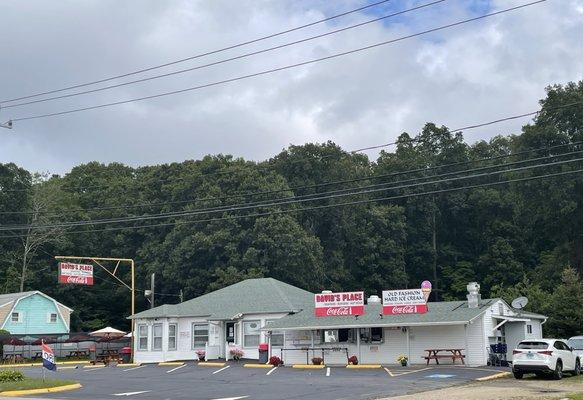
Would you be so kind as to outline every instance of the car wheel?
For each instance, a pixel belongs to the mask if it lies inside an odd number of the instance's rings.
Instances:
[[[522,373],[524,372],[514,371],[513,370],[513,374],[516,379],[522,379],[524,374]]]
[[[573,376],[579,376],[581,373],[581,366],[580,361],[578,358],[576,361],[575,368],[573,372]]]
[[[556,367],[554,371],[553,376],[556,380],[561,380],[563,376],[563,368],[561,360],[557,361]]]

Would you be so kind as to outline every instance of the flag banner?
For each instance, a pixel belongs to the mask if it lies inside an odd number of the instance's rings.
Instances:
[[[43,343],[42,346],[42,351],[43,367],[50,370],[55,371],[57,370],[57,367],[54,354],[52,349],[47,345]]]

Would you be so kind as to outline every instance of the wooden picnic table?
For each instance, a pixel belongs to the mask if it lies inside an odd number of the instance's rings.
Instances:
[[[88,356],[88,352],[85,350],[71,350],[67,356],[65,357],[69,358],[78,357],[76,358],[86,357]]]
[[[41,358],[42,358],[42,351],[38,351],[34,353],[36,354],[31,358],[34,360]]]
[[[422,358],[426,359],[427,365],[429,364],[430,360],[435,360],[436,364],[439,364],[439,359],[452,359],[452,363],[455,364],[455,360],[459,359],[463,365],[464,363],[465,355],[461,354],[464,349],[426,349],[427,355]],[[449,354],[438,354],[440,353],[451,353]]]
[[[24,358],[22,353],[8,353],[10,354],[5,354],[3,360],[4,363],[13,363],[24,362]]]

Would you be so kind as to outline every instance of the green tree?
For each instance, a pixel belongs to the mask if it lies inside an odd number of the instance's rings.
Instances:
[[[549,311],[549,318],[547,332],[553,336],[567,338],[581,333],[581,328],[583,325],[583,282],[580,275],[574,268],[567,268],[563,271],[561,284],[556,287],[552,294]]]

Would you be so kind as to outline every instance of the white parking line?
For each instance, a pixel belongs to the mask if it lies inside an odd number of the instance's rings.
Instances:
[[[268,375],[269,375],[275,371],[278,367],[275,367],[271,369],[265,374]]]
[[[227,398],[213,399],[214,400],[236,400],[248,398],[250,396],[242,396],[238,397],[231,397]]]
[[[424,368],[410,371],[399,373],[394,374],[391,376],[396,376],[394,377],[405,375],[423,371],[435,369],[432,367],[427,367],[429,368]]]
[[[331,372],[330,367],[327,367],[326,374],[327,377],[329,377]]]
[[[184,365],[179,366],[168,371],[165,373],[170,373],[172,372],[180,369],[187,366],[187,364],[182,364]]]
[[[393,374],[388,368],[384,367],[384,369],[391,377],[395,376]]]
[[[139,366],[127,369],[122,370],[123,372],[130,371],[146,367],[148,365],[141,365],[143,366]]]
[[[216,374],[220,372],[229,368],[231,366],[226,366],[222,368],[213,372],[212,374]]]
[[[151,392],[151,391],[147,390],[149,391],[145,391],[129,392],[113,394],[113,396],[129,396],[146,393]]]

